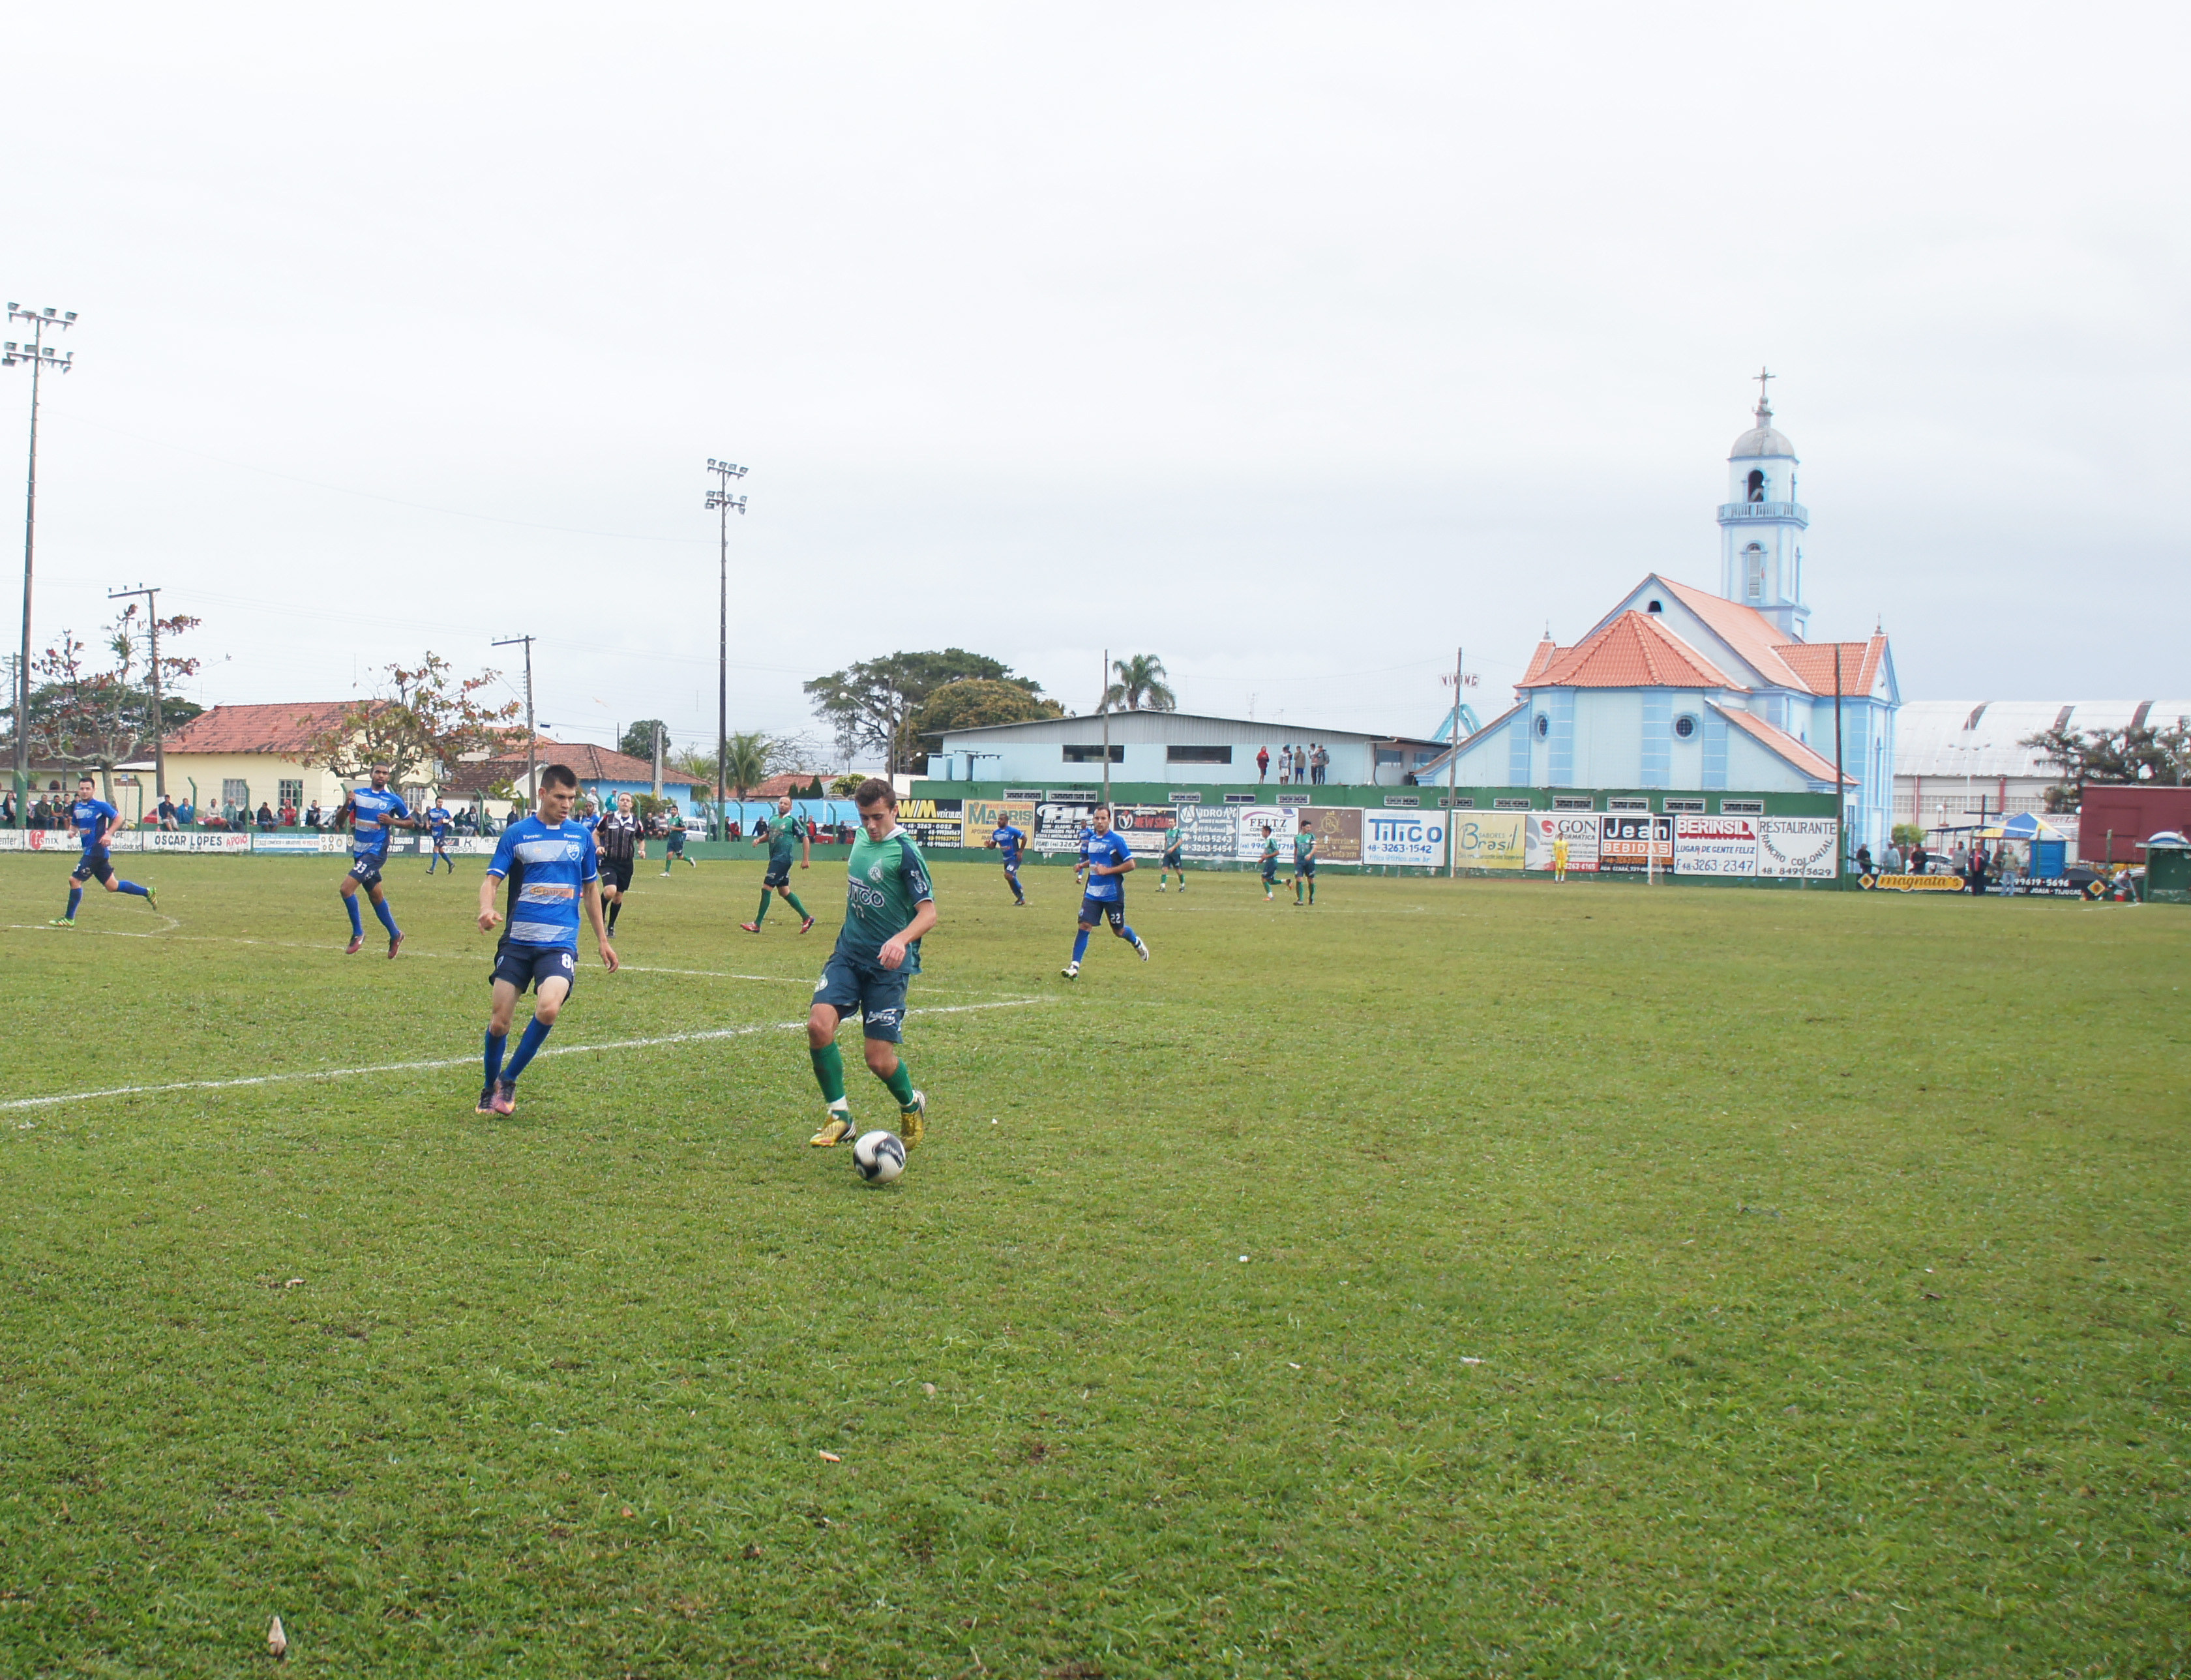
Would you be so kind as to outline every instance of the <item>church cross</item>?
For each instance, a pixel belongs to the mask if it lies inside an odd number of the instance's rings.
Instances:
[[[1760,374],[1754,376],[1761,386],[1760,407],[1767,407],[1768,394],[1767,388],[1767,382],[1778,376],[1772,373],[1761,364]]]

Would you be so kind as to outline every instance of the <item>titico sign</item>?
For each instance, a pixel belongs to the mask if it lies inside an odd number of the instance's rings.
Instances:
[[[1367,865],[1376,865],[1432,868],[1443,864],[1447,822],[1443,813],[1396,811],[1364,811],[1363,862]]]

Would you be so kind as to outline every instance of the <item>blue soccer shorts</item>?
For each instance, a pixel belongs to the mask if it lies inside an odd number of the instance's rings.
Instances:
[[[370,888],[379,885],[382,879],[382,866],[385,860],[384,857],[364,857],[356,858],[349,872],[350,876],[364,887]]]
[[[1099,899],[1091,896],[1084,896],[1078,918],[1079,925],[1092,929],[1100,921],[1107,920],[1114,931],[1122,931],[1124,925],[1125,908],[1122,892],[1118,899]]]
[[[507,982],[521,995],[530,988],[535,989],[549,980],[561,978],[574,988],[576,977],[576,951],[571,948],[536,946],[512,942],[500,948],[490,978],[491,983]]]
[[[103,886],[111,879],[113,873],[108,852],[102,847],[84,853],[72,871],[71,879],[79,882],[95,877]]]
[[[834,1009],[841,1019],[856,1011],[862,1017],[864,1038],[900,1044],[908,988],[912,976],[911,960],[896,971],[885,970],[856,960],[839,951],[832,954],[815,988],[811,1002]]]

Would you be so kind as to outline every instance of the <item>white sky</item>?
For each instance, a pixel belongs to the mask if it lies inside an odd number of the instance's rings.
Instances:
[[[0,284],[9,299],[79,310],[77,371],[46,385],[36,636],[97,625],[109,586],[162,583],[163,610],[198,613],[205,702],[333,698],[420,650],[515,670],[491,636],[535,633],[542,720],[572,740],[654,713],[691,741],[714,734],[716,555],[703,459],[749,462],[750,516],[732,529],[731,727],[818,731],[798,683],[863,656],[955,642],[1005,659],[1078,709],[1094,706],[1101,647],[1163,656],[1187,708],[1408,733],[1432,728],[1457,642],[1499,710],[1544,625],[1570,641],[1648,569],[1715,588],[1724,458],[1769,362],[1778,423],[1801,451],[1813,636],[1891,631],[1906,697],[2141,697],[2185,688],[2188,109],[2178,7],[868,7],[111,6],[16,23],[0,129],[11,168]],[[0,463],[20,457],[28,376],[0,374]]]

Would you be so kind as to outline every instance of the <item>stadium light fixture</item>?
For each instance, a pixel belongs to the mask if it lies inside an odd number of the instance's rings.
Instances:
[[[718,823],[722,822],[726,785],[727,726],[727,526],[729,512],[735,510],[743,516],[747,510],[745,495],[731,496],[729,487],[732,478],[743,478],[748,470],[743,466],[709,458],[706,469],[718,478],[717,485],[707,493],[706,509],[719,512],[719,721],[715,808]]]
[[[65,373],[72,366],[72,355],[57,356],[44,346],[43,332],[49,327],[61,332],[76,323],[77,312],[70,311],[62,318],[52,306],[40,312],[9,302],[9,321],[29,322],[34,333],[28,345],[9,340],[0,364],[11,367],[25,362],[32,368],[24,555],[23,592],[14,731],[14,787],[16,825],[26,826],[26,796],[29,785],[28,727],[30,701],[37,441],[41,373],[48,366]]]

